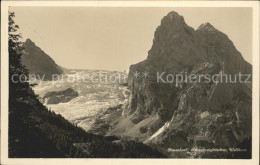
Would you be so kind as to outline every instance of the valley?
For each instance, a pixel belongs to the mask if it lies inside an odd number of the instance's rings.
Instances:
[[[94,70],[66,70],[63,74],[63,78],[55,81],[46,81],[38,82],[39,85],[33,87],[34,92],[38,95],[42,103],[50,110],[56,113],[61,115],[72,123],[82,128],[86,131],[88,131],[94,122],[96,117],[103,113],[107,108],[111,107],[116,106],[123,103],[127,98],[128,100],[129,92],[126,86],[122,85],[124,83],[119,81],[115,82],[107,82],[103,81],[99,82],[88,82],[80,81],[79,78],[82,78],[87,75],[97,74],[102,71]],[[47,104],[47,101],[44,102],[43,98],[47,92],[61,91],[69,88],[73,89],[79,95],[68,102],[55,104]],[[107,74],[102,74],[107,75],[121,74],[123,76],[127,76],[121,72],[112,72],[106,71]],[[105,80],[104,75],[101,79]],[[37,81],[33,83],[37,83]]]

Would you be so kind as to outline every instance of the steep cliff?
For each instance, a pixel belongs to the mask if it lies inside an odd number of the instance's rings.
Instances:
[[[147,59],[135,65],[131,65],[128,80],[128,85],[131,92],[131,95],[122,112],[123,116],[119,120],[118,124],[111,129],[108,135],[116,135],[127,136],[131,138],[136,138],[149,144],[155,144],[165,149],[169,148],[202,147],[235,147],[244,140],[251,137],[251,119],[252,99],[251,94],[252,90],[251,83],[229,82],[204,81],[196,82],[183,81],[176,84],[177,80],[171,81],[167,75],[203,75],[216,76],[219,81],[224,74],[233,76],[232,81],[237,74],[252,74],[252,66],[244,60],[241,54],[237,50],[228,36],[216,29],[209,23],[202,24],[196,31],[185,23],[184,18],[175,12],[171,12],[161,20],[161,24],[155,31],[152,48],[149,50]],[[141,75],[145,72],[149,72],[149,78]],[[125,123],[129,126],[124,128]],[[141,74],[136,76],[136,72]]]
[[[53,59],[37,46],[36,46],[34,42],[33,42],[29,39],[27,39],[24,43],[23,45],[24,49],[22,53],[21,60],[22,64],[28,69],[30,74],[33,74],[37,76],[38,79],[40,75],[40,78],[44,78],[44,80],[50,80],[52,79],[52,75],[56,74],[60,74],[63,72],[61,68],[61,67],[58,66]]]

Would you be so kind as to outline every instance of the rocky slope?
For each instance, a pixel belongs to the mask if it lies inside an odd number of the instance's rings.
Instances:
[[[24,43],[23,45],[24,49],[22,53],[21,60],[22,64],[28,69],[30,74],[35,74],[38,79],[40,75],[41,80],[43,77],[44,79],[45,80],[50,80],[52,79],[52,75],[56,74],[60,74],[62,73],[62,69],[55,63],[55,61],[42,50],[37,46],[36,46],[34,42],[33,42],[29,39],[27,39]]]
[[[72,89],[73,88],[68,88],[68,89],[61,91],[59,91],[49,92],[44,95],[43,100],[45,102],[48,104],[54,104],[65,103],[70,101],[75,98],[79,96],[78,92]]]
[[[122,115],[118,119],[117,124],[111,127],[107,135],[127,136],[132,139],[137,139],[146,143],[159,146],[165,153],[168,148],[217,147],[225,148],[228,147],[235,147],[251,136],[251,123],[252,99],[251,95],[252,89],[251,84],[236,83],[194,82],[182,82],[177,84],[158,81],[158,73],[165,73],[162,79],[166,80],[166,74],[197,74],[201,75],[205,74],[214,75],[229,74],[234,75],[239,73],[248,74],[252,74],[252,66],[245,61],[228,36],[216,29],[209,23],[202,24],[196,31],[185,23],[184,18],[175,12],[171,12],[161,20],[161,24],[155,31],[152,48],[149,50],[147,59],[137,64],[131,66],[128,79],[128,86],[131,92],[130,100],[123,106]],[[140,73],[149,72],[149,78],[137,77],[133,75],[136,71]],[[190,157],[202,157],[207,154],[189,154]],[[174,153],[166,152],[172,157],[179,157]],[[208,155],[205,157],[212,157],[212,155]],[[246,147],[250,148],[250,144]]]

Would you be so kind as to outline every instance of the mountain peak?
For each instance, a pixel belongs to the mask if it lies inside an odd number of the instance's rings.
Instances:
[[[29,45],[35,45],[35,43],[29,38],[27,38],[25,42],[24,43],[24,44]]]
[[[44,80],[52,80],[52,75],[56,74],[60,74],[62,73],[62,69],[58,66],[52,58],[48,55],[30,39],[29,38],[23,43],[24,50],[22,53],[21,59],[21,63],[28,69],[29,73],[30,74],[34,74],[38,76],[38,75],[44,78]]]
[[[27,38],[25,42],[32,42],[30,38]]]
[[[198,28],[197,30],[210,31],[219,31],[217,29],[213,27],[210,23],[206,22],[206,23],[201,24]]]
[[[167,19],[165,20],[175,21],[173,22],[179,21],[184,22],[184,20],[183,16],[179,15],[177,12],[173,11],[170,12],[165,16],[163,20]]]
[[[167,16],[168,17],[172,18],[170,19],[175,18],[184,18],[177,13],[178,12],[172,11],[168,13]]]

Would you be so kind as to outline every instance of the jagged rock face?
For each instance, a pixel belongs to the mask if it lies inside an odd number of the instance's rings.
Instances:
[[[212,82],[208,83],[202,82],[198,83],[181,83],[177,86],[170,83],[157,83],[156,72],[168,74],[168,73],[175,74],[187,73],[187,75],[196,74],[208,74],[212,75],[221,73],[234,75],[240,73],[252,74],[252,66],[244,60],[240,53],[236,49],[228,36],[216,29],[208,23],[201,25],[196,31],[185,23],[184,18],[175,12],[171,12],[162,19],[160,26],[156,29],[152,47],[148,53],[147,59],[137,64],[131,66],[128,79],[128,84],[131,91],[131,96],[128,102],[124,107],[123,115],[127,117],[131,116],[131,120],[135,125],[146,119],[154,116],[158,116],[157,121],[147,125],[146,128],[154,128],[148,130],[147,136],[145,142],[158,144],[164,147],[181,147],[197,145],[201,142],[202,144],[226,147],[235,146],[245,138],[251,136],[251,95],[252,89],[251,84],[231,83],[216,83]],[[149,71],[149,78],[137,78],[133,76],[136,71],[140,72]],[[156,134],[156,136],[151,135]]]
[[[21,60],[22,64],[27,68],[30,74],[32,74],[36,75],[37,78],[40,78],[46,80],[50,80],[52,79],[52,75],[58,74],[58,75],[62,73],[63,72],[61,68],[56,64],[54,60],[43,51],[37,46],[36,46],[34,42],[33,42],[29,39],[27,39],[24,43],[23,45],[24,49],[22,53]]]
[[[249,63],[244,60],[240,52],[238,51],[237,50],[232,42],[228,37],[228,36],[216,29],[215,29],[210,23],[202,24],[197,30],[196,33],[200,36],[201,44],[203,48],[204,51],[206,51],[207,56],[207,61],[211,62],[212,63],[219,63],[224,62],[225,72],[233,74],[241,72],[242,73],[251,73],[252,71],[252,67]]]
[[[62,91],[58,91],[50,92],[46,93],[43,97],[43,101],[47,103],[48,104],[54,104],[65,103],[70,101],[75,98],[79,96],[78,92],[72,89],[73,88],[69,88],[67,89]]]

